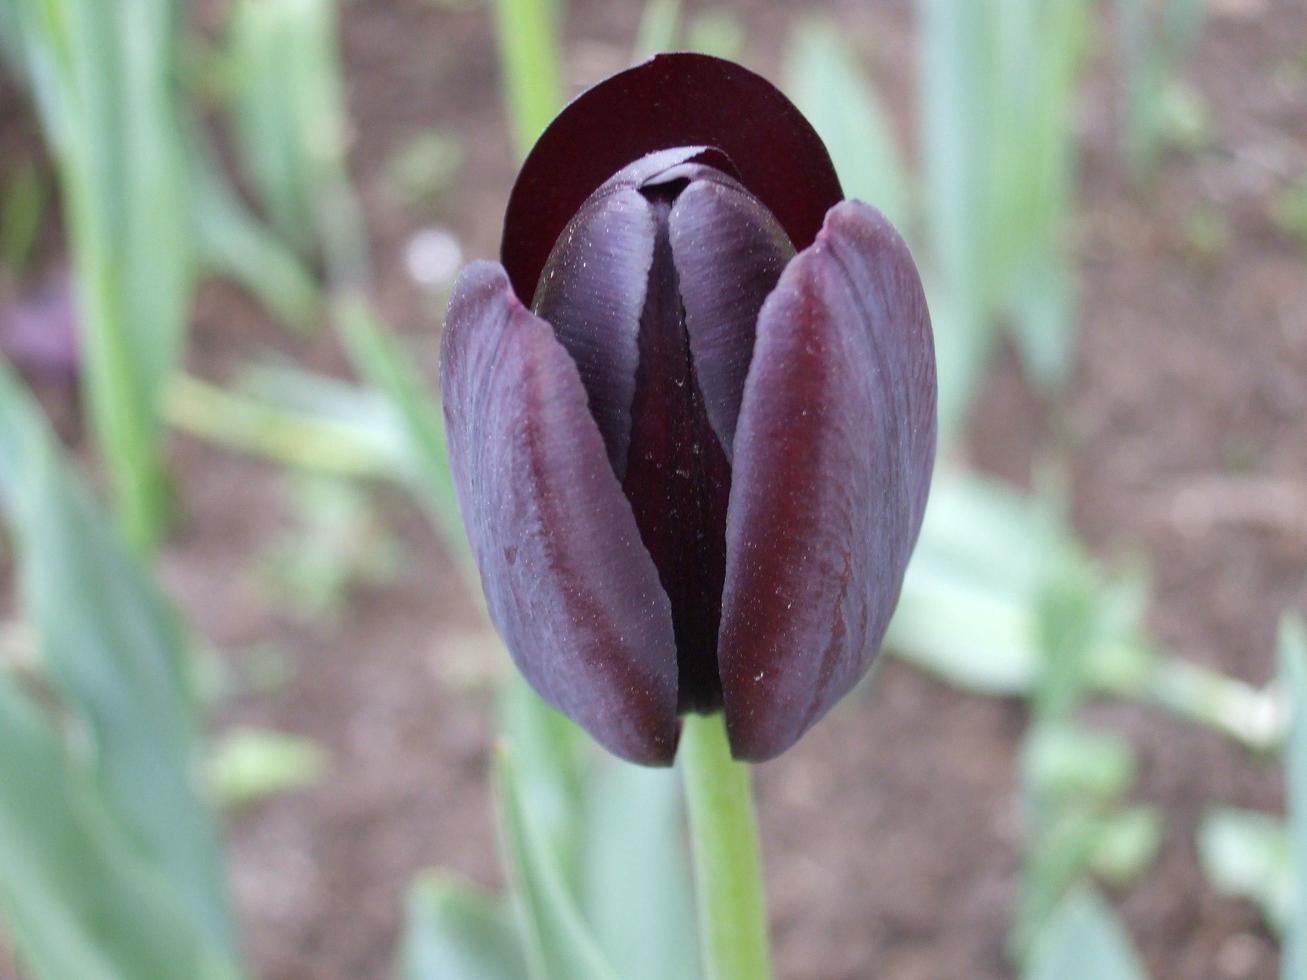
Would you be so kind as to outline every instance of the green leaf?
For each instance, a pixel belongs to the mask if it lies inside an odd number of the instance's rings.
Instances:
[[[230,277],[242,285],[270,311],[294,329],[306,329],[322,305],[318,285],[294,252],[248,212],[217,172],[213,163],[196,150],[197,137],[193,140],[194,210],[195,232],[199,257],[210,270]]]
[[[786,90],[826,143],[847,196],[871,203],[881,210],[892,223],[902,228],[909,217],[905,173],[897,145],[872,88],[859,65],[857,58],[834,23],[823,18],[803,21],[790,42],[784,74]]]
[[[333,0],[241,0],[233,9],[230,29],[235,129],[242,163],[262,204],[279,232],[306,254],[323,254],[334,283],[356,285],[367,277],[369,263],[359,207],[345,167],[347,129],[338,50],[337,3]]]
[[[406,439],[406,481],[446,540],[458,546],[464,541],[464,532],[449,468],[442,414],[423,379],[413,366],[413,358],[404,352],[395,338],[378,320],[361,297],[348,296],[337,302],[337,325],[353,366],[365,380],[388,398],[396,413]]]
[[[502,848],[511,878],[523,937],[528,953],[529,975],[536,980],[616,980],[617,975],[608,963],[581,914],[556,853],[537,820],[521,778],[519,766],[509,745],[501,745],[496,753],[495,780],[499,805]]]
[[[1113,734],[1091,731],[1071,724],[1051,723],[1035,726],[1024,742],[1022,754],[1023,781],[1041,800],[1060,801],[1071,799],[1109,801],[1120,798],[1130,787],[1136,776],[1134,752],[1128,741]]]
[[[411,888],[407,906],[407,920],[401,956],[401,975],[406,980],[519,980],[527,975],[526,962],[517,929],[510,911],[503,901],[482,893],[471,886],[439,873],[427,873],[419,878]]]
[[[22,601],[39,639],[44,664],[59,693],[91,736],[96,772],[113,807],[164,868],[200,929],[221,948],[234,948],[219,846],[196,780],[196,718],[187,676],[187,652],[176,620],[154,585],[102,518],[88,491],[63,461],[38,410],[0,362],[0,498],[13,530]]]
[[[675,44],[679,23],[681,0],[646,0],[637,33],[632,55],[632,62],[639,62],[659,52],[672,50]]]
[[[1201,868],[1215,889],[1225,894],[1249,900],[1259,907],[1268,924],[1279,934],[1283,931],[1289,919],[1294,885],[1294,877],[1288,827],[1280,818],[1259,811],[1221,807],[1206,811],[1197,831],[1196,842]]]
[[[1040,669],[1041,653],[1038,644],[1036,594],[1041,557],[1058,544],[1058,536],[1040,509],[1018,492],[975,476],[946,470],[937,473],[921,531],[886,642],[897,655],[968,690],[997,695],[1019,695],[1028,691]]]
[[[3,200],[0,204],[0,263],[7,274],[19,279],[24,275],[40,232],[46,201],[46,190],[42,175],[30,160],[23,160],[16,165],[5,181],[3,191]]]
[[[1158,808],[1150,806],[1140,806],[1127,809],[1103,820],[1098,831],[1098,837],[1091,860],[1091,866],[1094,872],[1109,883],[1123,885],[1137,878],[1153,860],[1160,846],[1164,829],[1163,816]]]
[[[543,846],[552,854],[570,891],[575,894],[579,888],[582,847],[581,823],[584,801],[587,738],[575,724],[544,702],[519,674],[513,672],[502,682],[500,695],[499,726],[504,739],[514,754],[517,789],[529,810]]]
[[[188,163],[175,84],[178,16],[174,0],[122,0],[110,6],[95,0],[48,0],[26,20],[27,66],[48,141],[59,164],[61,197],[79,295],[86,385],[93,431],[115,491],[118,521],[132,546],[145,552],[156,546],[168,513],[159,409],[163,388],[182,350],[195,268],[189,201]]]
[[[563,4],[536,0],[494,0],[500,67],[515,151],[519,159],[523,158],[563,104],[563,87],[558,53],[557,26]]]
[[[589,782],[584,837],[582,892],[584,913],[605,953],[623,980],[691,980],[698,975],[697,939],[679,780],[674,770],[645,768],[610,759]]]
[[[196,929],[167,880],[103,801],[99,787],[64,754],[47,719],[6,673],[0,672],[0,786],[0,902],[6,921],[6,934],[17,946],[24,962],[43,980],[167,980],[190,976],[201,980],[232,980],[239,975],[233,962]]]
[[[215,800],[228,807],[244,806],[272,795],[308,788],[320,782],[327,770],[328,758],[322,747],[310,739],[268,729],[240,727],[226,731],[211,751],[207,767],[208,781]]]
[[[1061,902],[1035,941],[1028,967],[1023,973],[1024,980],[1145,980],[1146,974],[1124,930],[1111,909],[1094,890],[1073,891]]]
[[[1293,875],[1293,898],[1286,924],[1282,974],[1285,979],[1307,976],[1307,629],[1300,618],[1287,616],[1281,622],[1278,648],[1281,680],[1289,703],[1290,728],[1286,752],[1286,804],[1289,822]]]

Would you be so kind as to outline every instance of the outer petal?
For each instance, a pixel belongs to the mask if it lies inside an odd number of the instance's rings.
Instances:
[[[882,640],[924,512],[935,452],[936,386],[932,333],[920,279],[906,245],[879,212],[857,201],[833,207],[815,243],[793,260],[764,306],[738,424],[727,528],[727,566],[719,657],[728,729],[735,756],[762,761],[787,749],[865,674]]]
[[[670,606],[605,452],[575,366],[547,323],[527,311],[514,296],[502,267],[484,262],[471,265],[457,282],[447,317],[442,352],[442,382],[450,458],[459,501],[493,619],[522,672],[545,699],[575,720],[615,754],[646,764],[668,764],[676,750],[676,657]]]
[[[669,233],[678,275],[696,377],[703,392],[706,412],[728,460],[732,459],[732,445],[745,382],[750,363],[759,311],[794,252],[788,237],[768,210],[729,178],[695,180],[676,199],[669,218]]]
[[[662,54],[596,84],[567,106],[544,132],[524,163],[508,204],[501,255],[519,297],[531,298],[553,244],[578,208],[608,177],[635,159],[662,148],[692,145],[714,146],[731,158],[742,184],[775,215],[797,248],[807,247],[819,229],[824,212],[843,197],[830,157],[817,134],[795,106],[766,79],[731,62],[697,53]]]

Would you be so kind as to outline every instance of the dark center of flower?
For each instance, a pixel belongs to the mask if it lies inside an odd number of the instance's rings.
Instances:
[[[533,306],[550,323],[576,363],[614,467],[671,604],[678,654],[678,699],[680,711],[710,711],[722,705],[717,646],[725,568],[725,530],[731,478],[731,445],[759,310],[794,250],[770,213],[737,182],[690,151],[664,151],[630,165],[595,192],[560,237],[543,272]]]

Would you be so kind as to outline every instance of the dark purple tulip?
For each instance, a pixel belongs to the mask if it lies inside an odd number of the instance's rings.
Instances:
[[[509,201],[500,264],[474,263],[459,278],[447,315],[441,364],[452,473],[492,617],[524,675],[543,696],[619,756],[646,764],[667,764],[675,754],[680,713],[724,710],[734,756],[760,762],[787,749],[866,673],[881,643],[921,521],[934,463],[937,385],[929,316],[915,265],[902,239],[874,207],[845,200],[824,146],[796,108],[765,80],[729,62],[696,54],[661,55],[587,90],[551,124],[528,157]]]

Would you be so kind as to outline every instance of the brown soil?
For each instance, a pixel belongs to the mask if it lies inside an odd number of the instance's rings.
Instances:
[[[1151,624],[1159,642],[1257,684],[1271,676],[1274,624],[1282,609],[1307,606],[1307,528],[1273,501],[1307,484],[1307,260],[1268,217],[1275,194],[1307,168],[1307,25],[1295,0],[1217,0],[1191,72],[1213,115],[1213,144],[1198,154],[1172,157],[1147,191],[1129,188],[1115,154],[1110,57],[1095,65],[1081,116],[1088,146],[1074,248],[1082,278],[1083,320],[1073,391],[1063,418],[1054,421],[1005,355],[970,425],[971,456],[982,466],[1026,482],[1038,442],[1062,437],[1071,448],[1074,521],[1095,550],[1111,562],[1142,554],[1155,574]],[[440,864],[492,885],[499,883],[486,785],[495,649],[450,562],[409,502],[380,494],[389,528],[406,543],[407,560],[397,583],[356,592],[333,623],[305,623],[264,594],[251,567],[287,518],[276,470],[179,438],[174,453],[185,517],[164,562],[168,583],[202,635],[244,673],[259,647],[275,646],[293,673],[283,686],[240,694],[222,709],[222,721],[267,724],[312,736],[332,753],[331,776],[317,789],[268,801],[231,821],[231,868],[251,957],[267,980],[340,980],[388,975],[406,887],[417,869]],[[791,752],[757,771],[778,972],[786,980],[1000,978],[1012,975],[1003,952],[1022,840],[1013,763],[1025,719],[1018,704],[969,697],[891,661],[867,697],[850,699]],[[406,278],[401,251],[409,233],[432,222],[453,226],[471,257],[493,255],[512,170],[486,10],[452,11],[428,0],[377,0],[344,5],[346,74],[356,135],[354,161],[374,239],[381,309],[432,367],[440,304]],[[1192,841],[1196,820],[1209,802],[1276,807],[1282,799],[1277,770],[1213,736],[1134,707],[1102,706],[1094,720],[1131,736],[1142,757],[1137,799],[1162,805],[1169,824],[1159,864],[1115,900],[1156,978],[1274,977],[1275,946],[1250,907],[1212,895],[1198,873]],[[278,347],[327,370],[343,364],[327,339],[292,341],[229,289],[208,289],[199,308],[192,367],[215,378],[243,359]],[[902,131],[913,120],[911,7],[906,0],[877,4],[829,3],[865,52]],[[404,139],[434,126],[459,136],[467,154],[458,188],[424,213],[406,213],[385,193],[384,166]],[[569,82],[578,86],[626,63],[638,4],[577,0],[568,30]],[[773,73],[792,12],[781,0],[737,2],[749,28],[748,63]],[[1197,208],[1221,214],[1227,240],[1219,255],[1201,256],[1185,231]]]

